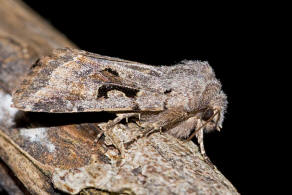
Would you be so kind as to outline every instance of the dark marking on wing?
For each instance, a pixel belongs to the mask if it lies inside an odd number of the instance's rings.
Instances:
[[[138,104],[134,104],[136,105],[132,108],[133,110],[134,111],[140,111],[141,110]]]
[[[109,91],[113,90],[117,90],[122,92],[128,97],[132,98],[136,96],[136,95],[139,91],[140,90],[136,89],[120,86],[119,85],[107,84],[109,85],[104,85],[99,88],[98,90],[98,94],[97,98],[99,98],[103,97],[108,98],[107,93]]]
[[[77,109],[78,112],[80,112],[84,111],[84,108],[80,106],[78,106]]]
[[[163,102],[163,107],[165,111],[167,108],[167,100]]]
[[[103,71],[106,71],[116,76],[119,76],[118,72],[110,68],[107,68]]]
[[[30,68],[31,69],[35,68],[36,66],[40,66],[41,65],[40,60],[41,59],[37,59],[35,62]]]
[[[172,89],[168,89],[164,91],[164,94],[168,94],[172,92]]]

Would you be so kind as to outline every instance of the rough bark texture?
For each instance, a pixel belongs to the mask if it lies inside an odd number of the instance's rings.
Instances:
[[[0,188],[12,194],[24,194],[28,192],[34,194],[59,194],[63,192],[87,194],[106,194],[113,192],[134,194],[238,194],[236,190],[232,185],[215,167],[205,162],[194,143],[181,141],[167,134],[156,133],[146,138],[139,139],[128,148],[124,148],[123,144],[141,132],[139,128],[135,123],[119,124],[109,131],[97,142],[95,137],[102,132],[99,127],[103,124],[77,120],[75,119],[85,117],[81,114],[61,114],[27,113],[19,111],[10,107],[11,101],[11,93],[17,86],[27,71],[36,59],[48,53],[51,49],[61,47],[76,47],[19,1],[5,0],[0,0],[0,159]],[[104,113],[91,113],[89,117],[98,118],[106,118]]]
[[[0,77],[0,86],[9,92],[16,86],[21,79],[20,79],[32,64],[34,62],[41,56],[48,54],[52,49],[66,46],[69,47],[76,47],[66,39],[46,22],[20,1],[10,0],[0,0],[0,62],[1,66]]]
[[[16,178],[11,170],[11,169],[8,168],[4,162],[0,160],[0,195],[1,193],[1,188],[4,192],[5,191],[10,195],[20,195],[24,193],[22,192],[26,190],[25,189],[20,181]]]

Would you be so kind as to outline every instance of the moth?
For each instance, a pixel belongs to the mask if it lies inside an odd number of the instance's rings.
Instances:
[[[14,107],[24,111],[61,113],[82,112],[97,112],[104,111],[116,113],[117,118],[112,121],[118,124],[123,118],[133,117],[138,118],[137,123],[143,128],[147,134],[156,130],[165,131],[178,138],[186,138],[190,140],[196,135],[200,145],[201,153],[205,154],[203,142],[203,132],[211,131],[215,129],[219,131],[222,125],[227,104],[227,98],[221,88],[221,84],[216,78],[213,70],[207,62],[195,61],[184,61],[172,66],[153,66],[131,61],[99,55],[81,50],[66,48],[54,50],[50,56],[43,57],[32,66],[31,70],[18,88],[13,94]]]

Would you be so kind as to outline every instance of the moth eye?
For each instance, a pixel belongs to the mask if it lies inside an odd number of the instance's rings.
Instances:
[[[206,121],[210,119],[214,114],[214,113],[213,109],[209,109],[205,111],[202,117],[203,120]]]

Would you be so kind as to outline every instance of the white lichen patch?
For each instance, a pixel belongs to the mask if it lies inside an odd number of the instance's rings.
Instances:
[[[55,151],[55,145],[51,143],[48,139],[47,133],[47,129],[45,128],[33,128],[31,129],[20,129],[20,135],[28,139],[29,139],[30,142],[34,142],[38,143],[44,147],[46,147],[50,153]]]
[[[19,109],[13,108],[11,106],[12,102],[12,98],[11,95],[7,94],[0,90],[0,103],[1,101],[0,108],[0,125],[2,125],[6,127],[10,127],[15,124],[13,120],[15,115],[18,110]]]

